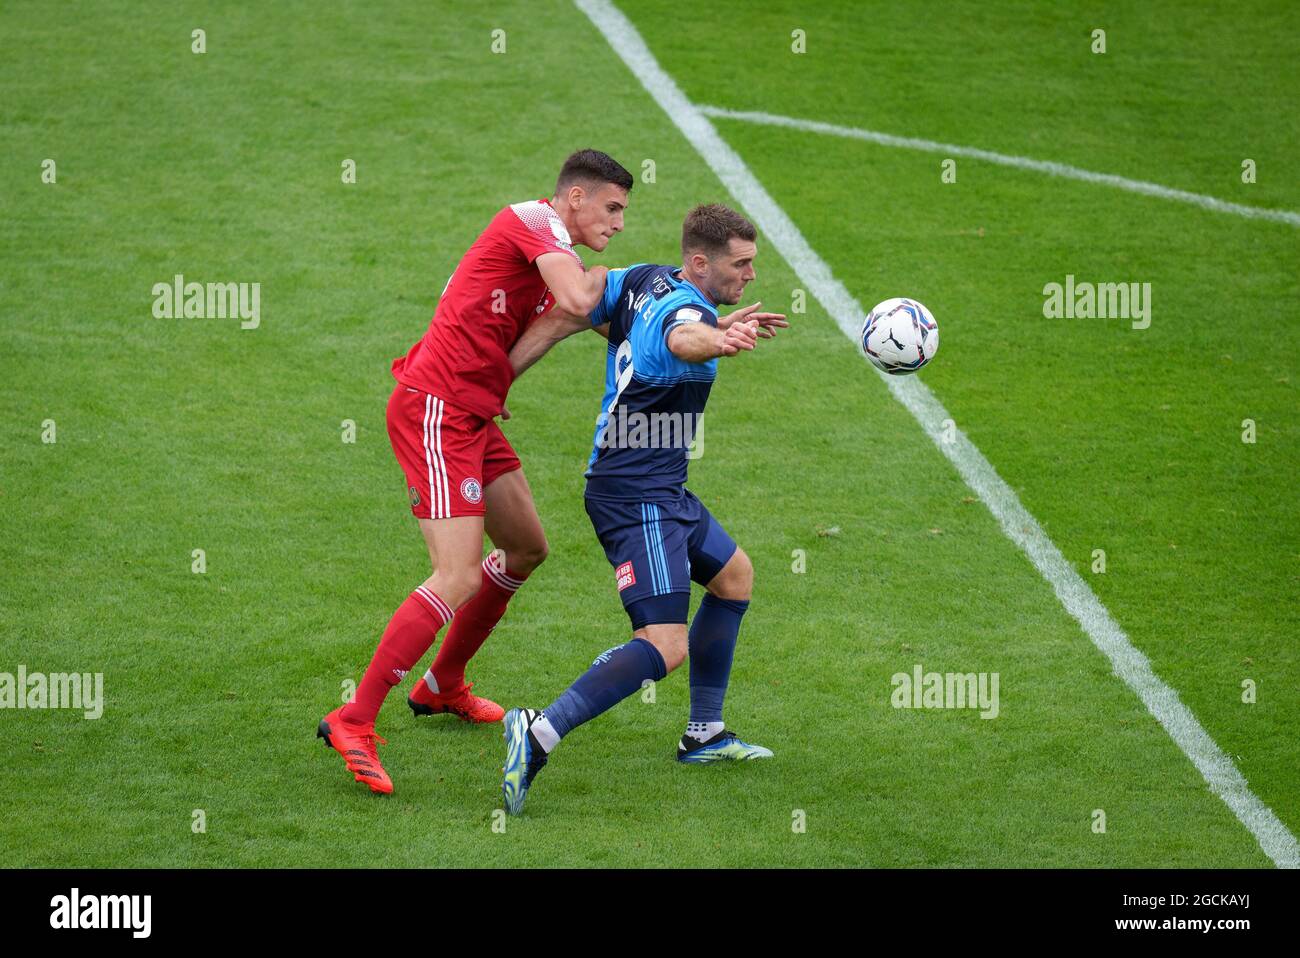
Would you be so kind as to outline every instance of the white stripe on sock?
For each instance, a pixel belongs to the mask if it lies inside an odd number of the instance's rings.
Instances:
[[[530,726],[530,730],[544,750],[549,754],[560,741],[560,737],[543,712],[540,717]]]

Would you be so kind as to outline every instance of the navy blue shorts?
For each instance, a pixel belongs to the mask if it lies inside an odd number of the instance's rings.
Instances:
[[[635,630],[656,623],[687,623],[691,581],[704,585],[713,579],[736,552],[736,543],[694,494],[685,489],[677,500],[646,502],[585,497],[585,506],[604,551],[615,572],[616,587]]]

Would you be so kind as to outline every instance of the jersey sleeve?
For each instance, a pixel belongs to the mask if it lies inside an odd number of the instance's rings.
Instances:
[[[624,285],[629,267],[610,269],[607,275],[605,290],[595,309],[589,315],[590,323],[592,327],[598,326],[611,321],[615,315],[619,301],[623,293]]]
[[[563,252],[573,257],[581,267],[582,261],[573,248],[570,236],[560,217],[548,204],[538,201],[530,201],[511,205],[500,214],[503,238],[517,248],[530,264],[543,254],[553,252]]]
[[[665,310],[662,322],[662,333],[665,344],[672,331],[682,325],[695,322],[704,322],[712,326],[717,326],[716,314],[699,303],[689,301]]]

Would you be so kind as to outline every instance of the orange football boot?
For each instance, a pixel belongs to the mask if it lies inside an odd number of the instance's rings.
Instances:
[[[416,717],[438,713],[451,713],[466,721],[476,723],[493,723],[501,721],[505,713],[504,709],[495,702],[472,694],[473,683],[469,683],[461,689],[450,693],[435,693],[430,690],[423,676],[414,686],[407,702]]]
[[[346,722],[341,718],[342,705],[323,718],[318,726],[317,737],[324,739],[325,744],[333,748],[344,758],[348,770],[354,773],[355,780],[364,783],[375,793],[390,794],[394,791],[393,784],[378,758],[375,743],[388,744],[385,739],[375,734],[373,726],[364,726]]]

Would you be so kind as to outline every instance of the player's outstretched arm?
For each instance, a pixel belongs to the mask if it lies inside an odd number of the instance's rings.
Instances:
[[[758,336],[759,322],[756,318],[744,321],[731,323],[725,330],[700,322],[682,324],[673,329],[668,335],[667,344],[669,351],[684,361],[698,363],[721,357],[732,356],[742,351],[754,350]]]
[[[595,266],[585,271],[574,257],[562,252],[544,253],[536,258],[536,265],[555,299],[556,307],[572,316],[585,317],[595,309],[604,293],[608,268],[603,266]]]
[[[757,320],[759,324],[758,333],[759,338],[774,338],[776,334],[775,328],[789,328],[785,314],[756,311],[763,304],[759,301],[723,316],[718,316],[717,327],[724,331],[734,323],[749,320]]]
[[[574,316],[556,306],[530,324],[510,352],[509,357],[516,378],[543,356],[552,346],[568,336],[591,327],[587,316]]]

